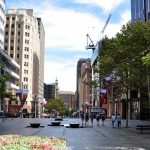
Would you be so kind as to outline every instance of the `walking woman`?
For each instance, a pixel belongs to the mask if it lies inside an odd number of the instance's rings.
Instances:
[[[101,116],[102,122],[102,126],[104,126],[105,116],[105,114],[102,114]]]
[[[91,111],[90,118],[92,126],[93,128],[93,123],[94,117],[93,113]]]
[[[99,126],[100,116],[100,114],[98,113],[96,114],[97,126]]]

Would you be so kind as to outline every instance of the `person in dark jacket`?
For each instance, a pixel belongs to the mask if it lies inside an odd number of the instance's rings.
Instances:
[[[102,126],[104,126],[105,116],[105,114],[102,114],[101,116],[102,122]]]

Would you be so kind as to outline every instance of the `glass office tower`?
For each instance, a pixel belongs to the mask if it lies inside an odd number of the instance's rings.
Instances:
[[[150,20],[150,0],[131,0],[131,20],[132,22],[140,20],[145,21]]]

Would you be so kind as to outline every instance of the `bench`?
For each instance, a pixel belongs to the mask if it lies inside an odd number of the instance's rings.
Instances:
[[[143,130],[150,130],[150,124],[148,125],[137,125],[136,130],[141,130],[141,135],[143,132]]]

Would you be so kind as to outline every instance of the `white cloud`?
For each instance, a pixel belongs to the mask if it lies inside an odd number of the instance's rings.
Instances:
[[[113,10],[120,4],[126,0],[81,0],[83,1],[79,0],[74,0],[75,3],[86,4],[95,5],[100,6],[103,10],[104,12],[108,12]]]
[[[43,12],[42,12],[41,16],[43,21],[46,25],[45,24],[46,36],[46,47],[52,48],[55,47],[56,49],[67,50],[73,50],[79,51],[85,48],[86,40],[86,35],[89,30],[92,30],[92,27],[95,26],[101,26],[102,22],[101,20],[95,17],[90,14],[86,13],[82,13],[71,10],[57,9],[51,9],[47,8],[47,10]]]

